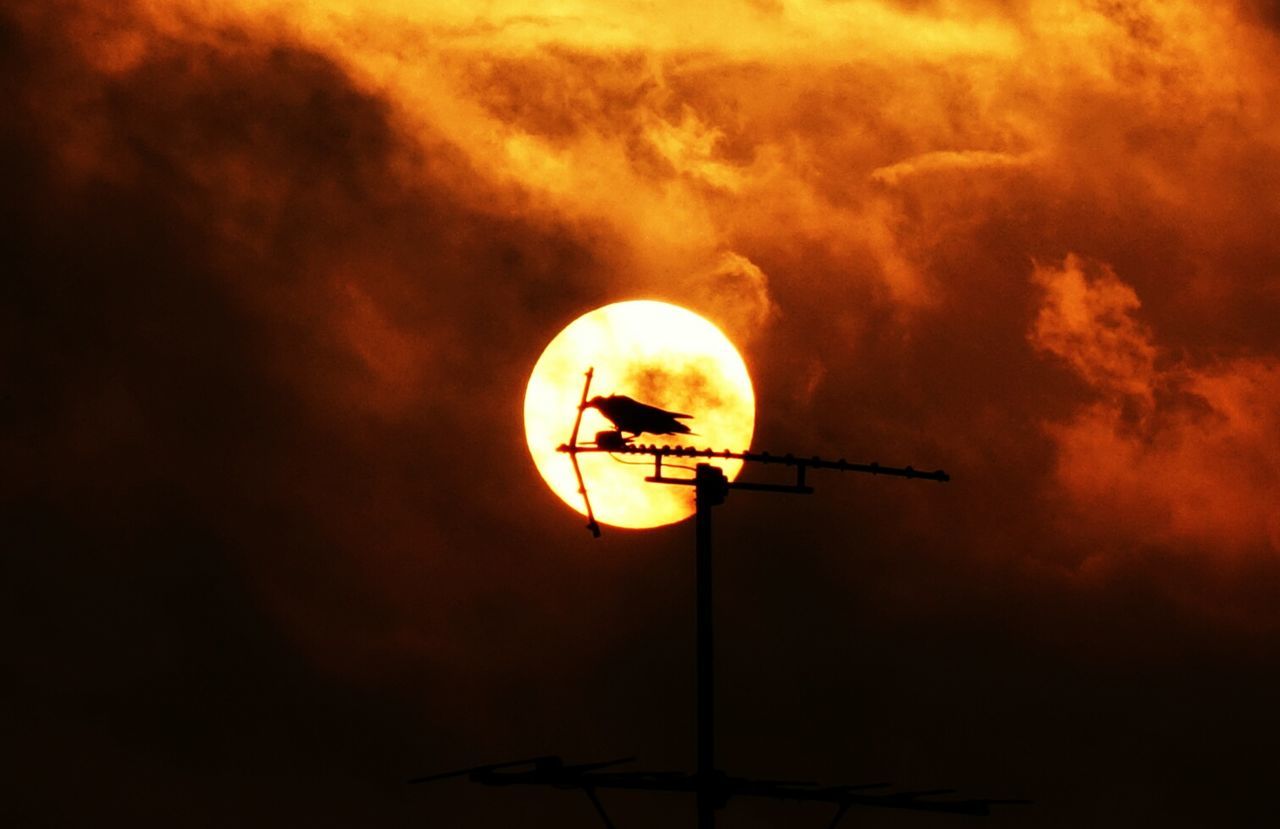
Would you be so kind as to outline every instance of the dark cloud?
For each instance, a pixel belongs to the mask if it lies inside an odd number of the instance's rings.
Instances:
[[[307,822],[346,823],[404,806],[401,780],[448,728],[423,713],[462,704],[469,694],[445,675],[490,658],[472,649],[502,646],[505,584],[483,588],[495,561],[460,548],[457,542],[509,521],[497,495],[531,471],[493,424],[506,418],[530,352],[575,305],[592,257],[580,244],[550,231],[475,213],[435,186],[402,184],[397,164],[454,164],[445,156],[417,159],[394,133],[385,103],[358,90],[330,59],[286,39],[231,28],[166,39],[123,10],[99,26],[143,32],[148,52],[119,72],[92,66],[75,34],[88,11],[25,5],[4,14],[6,92],[14,107],[4,129],[5,506],[6,716],[20,766],[14,825],[132,824],[286,823],[316,809]],[[326,766],[358,756],[373,764],[348,785],[334,785]],[[405,671],[416,679],[375,698],[368,690]],[[482,481],[496,497],[475,497]],[[496,468],[488,480],[472,464]]]
[[[1252,11],[1260,21],[1273,29],[1280,29],[1280,4],[1272,0],[1253,0],[1253,2],[1243,4],[1246,9]]]
[[[962,786],[977,793],[1033,796],[1038,806],[1001,819],[1032,825],[1267,825],[1274,712],[1280,534],[1274,504],[1277,379],[1274,116],[1258,106],[1275,84],[1259,71],[1275,44],[1251,29],[1228,55],[1187,36],[1190,5],[1082,5],[1078,33],[1036,4],[980,4],[955,40],[928,41],[953,60],[870,45],[858,60],[806,63],[745,33],[718,53],[656,42],[651,49],[586,49],[573,29],[547,48],[512,48],[528,19],[471,29],[464,49],[442,27],[419,60],[368,61],[382,47],[354,24],[343,47],[288,17],[198,14],[10,1],[0,15],[0,150],[3,378],[5,717],[20,772],[8,803],[12,824],[591,825],[588,806],[567,795],[405,789],[406,775],[544,750],[584,756],[638,753],[654,768],[689,765],[690,528],[611,532],[595,543],[537,478],[518,427],[526,376],[543,344],[579,313],[612,300],[658,295],[706,312],[744,343],[760,406],[756,447],[949,469],[951,485],[822,476],[813,499],[735,493],[717,515],[724,762],[742,773]],[[668,823],[684,806],[618,798],[619,821]],[[734,804],[725,820],[748,826],[823,818]],[[911,3],[907,27],[948,25],[947,4]],[[787,4],[759,3],[744,20],[789,20]],[[1007,37],[1025,38],[1023,64],[1008,57]]]

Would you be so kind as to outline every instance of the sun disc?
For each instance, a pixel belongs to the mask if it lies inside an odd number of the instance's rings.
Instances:
[[[524,406],[526,437],[536,468],[550,487],[569,507],[586,514],[569,456],[556,450],[569,439],[580,401],[586,369],[595,368],[590,395],[622,394],[660,408],[689,414],[693,435],[643,435],[638,442],[742,450],[749,448],[754,428],[755,402],[750,376],[736,348],[714,324],[692,312],[669,303],[643,300],[615,303],[586,313],[565,327],[546,347],[530,375]],[[652,474],[653,462],[643,457],[587,453],[578,458],[598,522],[618,527],[637,528],[657,527],[679,521],[694,513],[693,487],[647,483],[644,476]],[[614,428],[596,409],[585,410],[578,441],[591,441],[596,432]],[[692,477],[693,460],[663,465],[664,475]],[[715,460],[731,481],[740,472],[740,460]]]

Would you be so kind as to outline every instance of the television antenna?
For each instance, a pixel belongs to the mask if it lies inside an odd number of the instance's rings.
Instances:
[[[597,538],[601,536],[578,460],[580,454],[603,453],[652,457],[654,474],[645,476],[645,482],[695,487],[696,643],[696,772],[666,771],[649,772],[609,770],[636,760],[632,758],[568,765],[557,755],[488,764],[415,778],[410,783],[424,783],[459,777],[487,786],[531,785],[583,791],[608,829],[616,829],[597,793],[605,789],[694,794],[696,800],[698,829],[714,829],[716,812],[736,796],[786,801],[827,803],[837,807],[828,829],[835,829],[854,806],[978,816],[988,815],[992,806],[1028,804],[1028,800],[1012,799],[941,797],[955,794],[952,789],[896,790],[890,782],[826,786],[813,781],[759,780],[729,775],[715,765],[714,647],[712,601],[712,509],[724,503],[730,490],[802,494],[814,493],[806,478],[809,469],[827,469],[947,483],[951,477],[942,470],[928,471],[820,458],[680,446],[640,445],[617,430],[598,431],[591,443],[578,442],[594,369],[589,367],[569,442],[557,448],[570,456],[587,518],[586,528]],[[793,483],[730,482],[712,459],[730,459],[794,469]],[[693,478],[664,475],[664,458],[706,458],[696,465]]]

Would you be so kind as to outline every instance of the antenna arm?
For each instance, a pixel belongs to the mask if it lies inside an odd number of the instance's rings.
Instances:
[[[582,394],[569,443],[560,447],[560,451],[566,451],[570,456],[571,462],[578,484],[578,491],[582,496],[588,521],[586,527],[591,532],[593,537],[599,538],[601,534],[600,528],[595,518],[581,471],[577,455],[582,450],[578,447],[577,442],[581,422],[585,408],[594,371],[594,367],[589,367],[585,374],[585,380]]]
[[[604,822],[606,829],[616,829],[593,787],[583,787],[583,790],[595,808],[598,814]]]

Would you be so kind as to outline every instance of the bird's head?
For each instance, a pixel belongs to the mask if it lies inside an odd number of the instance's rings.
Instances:
[[[600,404],[605,401],[605,397],[597,395],[586,402],[583,406],[583,408],[594,408],[599,409]]]

